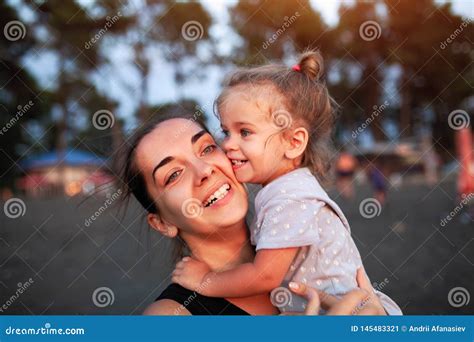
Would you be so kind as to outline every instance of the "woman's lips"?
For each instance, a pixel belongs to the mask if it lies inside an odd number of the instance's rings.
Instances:
[[[209,209],[218,208],[224,206],[230,202],[234,194],[234,188],[231,186],[230,190],[227,193],[223,198],[215,202],[211,205],[207,207],[204,207],[204,209]]]

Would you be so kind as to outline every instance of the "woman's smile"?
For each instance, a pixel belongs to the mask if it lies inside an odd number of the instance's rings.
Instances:
[[[230,184],[226,183],[217,188],[217,190],[213,191],[213,193],[207,197],[207,198],[203,203],[204,206],[207,207],[211,206],[225,197],[231,188]]]
[[[222,186],[212,195],[209,198],[204,206],[205,209],[212,209],[222,207],[229,203],[232,199],[234,193],[233,189],[228,182]]]

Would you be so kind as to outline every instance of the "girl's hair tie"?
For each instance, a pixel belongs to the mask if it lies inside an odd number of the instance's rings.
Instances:
[[[293,72],[294,71],[300,72],[301,70],[301,68],[299,64],[295,64],[292,68]]]

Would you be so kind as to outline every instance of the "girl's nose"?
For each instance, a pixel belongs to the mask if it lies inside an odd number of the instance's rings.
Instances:
[[[235,139],[234,139],[230,136],[226,136],[222,143],[222,147],[224,150],[224,152],[232,151],[233,150],[237,150],[237,145]]]

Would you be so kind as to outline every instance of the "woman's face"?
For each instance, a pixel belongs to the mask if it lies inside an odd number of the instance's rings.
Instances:
[[[246,190],[236,179],[230,162],[222,151],[216,144],[212,136],[197,124],[189,120],[177,118],[165,121],[161,123],[152,131],[143,138],[137,147],[135,155],[137,165],[144,177],[150,194],[158,207],[160,219],[165,223],[179,228],[181,234],[198,235],[206,236],[210,234],[223,232],[225,228],[243,221],[248,208]]]

